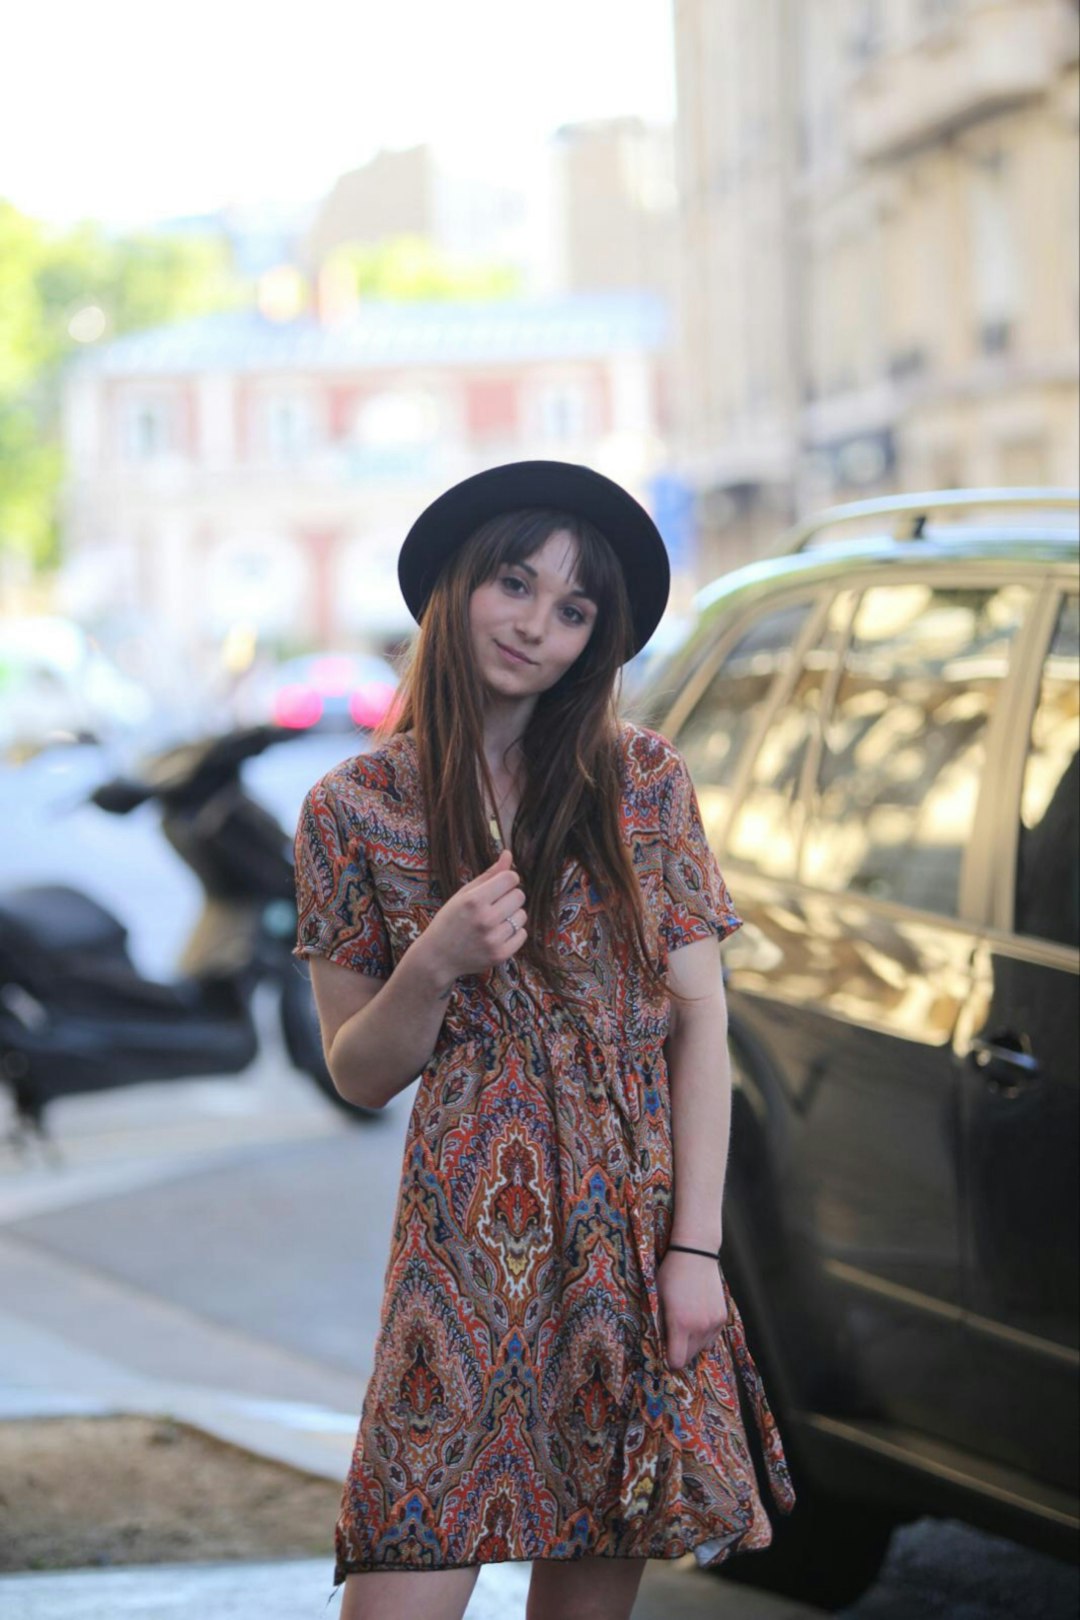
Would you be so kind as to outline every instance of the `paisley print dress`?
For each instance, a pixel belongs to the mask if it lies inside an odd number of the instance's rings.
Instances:
[[[420,1076],[409,1121],[375,1354],[336,1534],[335,1586],[352,1571],[441,1569],[508,1560],[694,1556],[704,1566],[772,1540],[740,1411],[740,1380],[776,1507],[789,1512],[795,1499],[782,1444],[725,1279],[729,1321],[717,1340],[677,1372],[666,1365],[656,1284],[673,1217],[672,1118],[664,1051],[670,1004],[648,981],[579,864],[568,861],[560,877],[557,945],[582,1005],[557,998],[535,971],[517,959],[455,982],[435,1051]],[[419,777],[411,734],[402,734],[332,770],[305,798],[296,839],[299,920],[297,956],[320,955],[366,974],[386,977],[435,913]],[[624,722],[622,825],[642,890],[650,954],[662,970],[671,951],[698,939],[728,935],[741,924],[702,829],[695,793],[680,753],[658,733]]]

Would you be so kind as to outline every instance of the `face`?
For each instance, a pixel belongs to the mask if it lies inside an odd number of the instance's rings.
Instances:
[[[528,560],[501,564],[494,578],[477,587],[470,598],[469,617],[475,660],[482,680],[491,695],[512,699],[534,698],[551,687],[577,659],[590,638],[597,615],[596,604],[584,594],[577,577],[577,545],[569,531],[556,530]]]

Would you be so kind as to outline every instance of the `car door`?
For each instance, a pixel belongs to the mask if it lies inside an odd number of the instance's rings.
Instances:
[[[1022,584],[927,578],[899,569],[886,583],[846,581],[817,628],[740,777],[722,851],[736,904],[749,923],[726,947],[733,1018],[745,1039],[783,1079],[790,1113],[781,1196],[814,1296],[793,1302],[815,1319],[815,1342],[827,1349],[803,1398],[814,1411],[966,1441],[967,1429],[953,1423],[953,1394],[961,1382],[963,1280],[958,1092],[951,1040],[967,995],[975,938],[968,912],[968,870],[982,776],[1012,647],[1033,596]]]
[[[1080,747],[1080,610],[1076,593],[1052,594],[1039,621],[1043,632],[1017,705],[996,791],[999,805],[993,872],[994,923],[979,945],[972,989],[956,1042],[965,1153],[966,1296],[964,1405],[985,1454],[1066,1492],[1077,1490],[1078,1254],[1078,1070],[1077,981],[1080,974],[1080,841],[1078,837],[1078,751]]]

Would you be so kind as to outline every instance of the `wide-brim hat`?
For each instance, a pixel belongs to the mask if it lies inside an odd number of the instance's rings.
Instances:
[[[463,480],[436,498],[416,519],[405,538],[398,559],[398,581],[411,615],[419,622],[434,583],[450,557],[479,526],[501,513],[530,508],[554,509],[585,518],[604,534],[623,569],[634,627],[631,657],[646,645],[664,612],[670,588],[670,564],[660,533],[647,511],[619,484],[586,466],[553,460],[528,460],[492,467]]]

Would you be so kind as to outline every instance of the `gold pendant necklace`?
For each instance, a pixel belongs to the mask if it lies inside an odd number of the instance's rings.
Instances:
[[[481,782],[489,830],[496,848],[501,851],[504,846],[500,819],[503,809],[517,784],[517,777],[512,775],[507,789],[493,806],[481,776]]]
[[[490,800],[487,801],[488,823],[492,838],[497,848],[501,851],[504,846],[500,819],[500,815],[515,784],[511,783],[511,785],[499,800],[496,807],[492,808]]]

